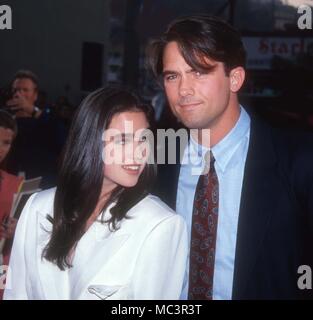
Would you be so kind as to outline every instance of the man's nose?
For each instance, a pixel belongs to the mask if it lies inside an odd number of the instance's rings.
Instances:
[[[13,92],[13,97],[16,98],[20,96],[22,92],[22,90],[20,89],[14,89]]]
[[[179,93],[181,96],[185,96],[192,95],[194,94],[194,90],[192,84],[188,79],[187,77],[182,77],[180,83],[179,89]]]

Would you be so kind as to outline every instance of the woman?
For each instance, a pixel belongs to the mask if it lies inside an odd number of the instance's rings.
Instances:
[[[182,219],[157,198],[148,194],[148,186],[154,175],[154,165],[147,164],[148,143],[143,134],[152,124],[153,113],[150,107],[141,104],[137,97],[125,90],[109,87],[97,91],[89,95],[81,105],[74,119],[65,148],[57,188],[33,195],[26,204],[18,224],[11,257],[5,294],[5,299],[178,299],[181,291],[187,255],[187,240],[185,224]]]
[[[5,166],[5,161],[9,152],[10,152],[13,142],[17,134],[17,126],[15,121],[10,114],[5,111],[0,110],[0,223],[1,221],[0,230],[0,239],[11,240],[14,234],[16,223],[16,219],[9,217],[10,212],[13,201],[13,197],[15,193],[17,193],[21,185],[23,178],[12,175],[8,173],[4,170]],[[10,246],[6,245],[3,252],[2,252],[4,260],[3,264],[8,263],[8,259],[10,250]]]
[[[4,170],[5,166],[5,161],[11,149],[15,137],[17,133],[17,126],[15,121],[10,114],[0,109],[0,250],[0,266],[8,264],[12,241],[17,221],[13,217],[9,217],[13,201],[14,194],[18,192],[23,180],[23,178],[12,175],[8,173]],[[3,291],[0,287],[0,300],[2,299]]]

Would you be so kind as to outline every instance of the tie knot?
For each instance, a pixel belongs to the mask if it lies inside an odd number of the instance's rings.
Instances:
[[[204,157],[204,167],[203,174],[207,174],[209,172],[210,168],[212,168],[214,165],[215,159],[211,150],[207,151]]]
[[[206,152],[205,157],[205,163],[208,164],[212,164],[210,165],[214,164],[215,160],[214,155],[213,156],[212,150],[210,150]]]

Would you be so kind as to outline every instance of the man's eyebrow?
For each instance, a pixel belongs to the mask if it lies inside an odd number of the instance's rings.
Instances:
[[[191,68],[189,72],[188,70],[187,73],[190,72],[196,72],[209,73],[215,71],[218,66],[218,64],[216,63],[214,64],[206,64],[204,65],[200,68]]]
[[[209,73],[215,71],[218,65],[217,63],[213,64],[205,64],[200,67],[196,68],[190,67],[190,69],[186,70],[186,73],[199,72],[205,73]],[[178,72],[173,70],[165,70],[162,72],[162,76],[164,77],[168,75],[174,75],[178,74]]]
[[[162,76],[164,77],[168,75],[178,74],[178,72],[177,71],[169,70],[165,70],[162,72]]]

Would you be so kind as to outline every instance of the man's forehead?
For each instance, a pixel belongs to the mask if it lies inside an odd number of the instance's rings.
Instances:
[[[173,57],[172,62],[177,62],[177,56],[178,54],[191,69],[192,69],[197,65],[202,67],[205,68],[211,69],[211,68],[223,63],[213,59],[214,58],[209,57],[203,53],[195,51],[187,55],[190,57],[193,57],[194,64],[195,66],[191,66],[191,63],[187,63],[189,59],[184,56],[186,56],[180,46],[176,41],[172,41],[168,43],[167,43],[163,51],[163,69],[164,67],[164,62],[168,59],[165,59],[169,56],[166,54],[171,53],[176,55],[174,56],[173,54],[172,59]]]
[[[27,78],[18,78],[14,80],[12,86],[15,87],[27,86],[27,87],[31,86],[35,88],[36,86],[36,85],[31,79]]]

